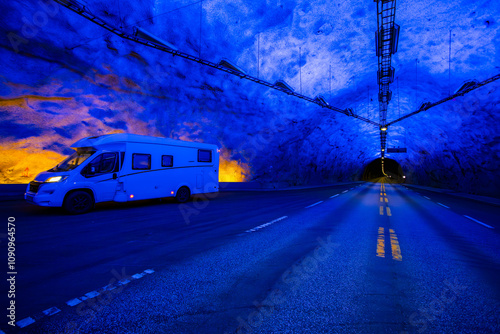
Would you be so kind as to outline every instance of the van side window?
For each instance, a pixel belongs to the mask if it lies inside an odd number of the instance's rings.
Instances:
[[[151,169],[151,155],[149,154],[143,154],[135,153],[133,154],[132,155],[132,169],[137,170],[146,170]]]
[[[95,158],[82,170],[82,174],[86,177],[90,177],[113,172],[118,164],[117,161],[117,153],[103,153]]]
[[[171,155],[162,155],[162,167],[172,167],[173,165],[173,156]]]
[[[116,161],[116,153],[103,153],[102,156],[101,162],[99,168],[99,172],[102,173],[109,173],[113,171],[115,167]]]
[[[198,150],[198,162],[212,162],[212,151],[210,150],[200,150],[202,149]]]

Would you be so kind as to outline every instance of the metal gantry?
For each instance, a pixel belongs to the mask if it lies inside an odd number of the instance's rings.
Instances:
[[[279,84],[277,85],[249,75],[231,66],[226,66],[222,62],[217,64],[183,52],[162,43],[134,35],[131,35],[109,24],[94,14],[84,5],[75,0],[54,0],[54,1],[118,36],[125,39],[180,57],[220,70],[233,75],[237,76],[285,93],[318,105],[324,108],[355,118],[373,125],[378,126],[379,124],[362,116],[353,113],[351,108],[343,109],[332,106],[327,103],[322,99],[312,98],[303,95],[285,87]]]
[[[399,26],[395,24],[396,0],[374,0],[377,4],[377,25],[378,29],[375,34],[376,53],[378,57],[378,66],[377,77],[379,89],[378,99],[379,103],[379,118],[381,149],[381,156],[384,157],[387,137],[387,113],[388,105],[392,97],[392,93],[390,89],[390,85],[394,80],[395,69],[391,66],[392,54],[397,53],[397,48],[399,36]]]
[[[387,123],[387,126],[389,126],[412,116],[448,101],[460,96],[462,96],[478,88],[495,81],[500,79],[500,74],[498,74],[481,82],[474,81],[470,81],[465,83],[458,89],[456,93],[452,95],[433,103],[430,102],[422,103],[418,110],[414,111],[391,122]]]
[[[500,79],[500,74],[494,76],[481,82],[471,81],[464,84],[455,94],[433,103],[429,102],[423,103],[418,110],[387,123],[387,108],[392,96],[390,85],[394,80],[395,70],[391,65],[392,55],[397,52],[399,36],[399,27],[395,22],[396,0],[374,0],[377,4],[377,23],[378,29],[375,34],[376,48],[376,53],[378,57],[378,70],[377,74],[379,89],[379,116],[380,124],[354,113],[352,108],[342,109],[329,105],[321,95],[311,98],[295,92],[286,85],[282,85],[278,82],[273,84],[247,74],[237,67],[225,60],[215,63],[188,54],[180,51],[163,41],[156,41],[144,38],[137,34],[131,35],[109,24],[95,15],[84,5],[75,0],[54,0],[54,1],[118,36],[154,49],[187,59],[254,82],[316,104],[322,107],[363,121],[376,126],[380,129],[381,151],[382,159],[385,155],[388,126],[455,98],[466,94],[493,81]]]

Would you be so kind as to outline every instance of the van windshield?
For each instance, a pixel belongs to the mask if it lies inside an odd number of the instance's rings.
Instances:
[[[74,169],[80,165],[91,156],[96,152],[94,151],[77,151],[53,168],[47,171],[52,172],[58,172],[69,171]]]

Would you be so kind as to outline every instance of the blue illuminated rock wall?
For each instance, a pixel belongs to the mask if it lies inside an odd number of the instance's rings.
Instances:
[[[246,180],[281,181],[298,184],[359,179],[366,164],[380,156],[378,131],[376,127],[225,73],[124,40],[51,1],[35,3],[24,0],[0,3],[2,13],[8,13],[1,23],[0,53],[3,64],[0,72],[1,122],[1,144],[4,149],[34,149],[68,154],[67,146],[81,137],[120,131],[215,143],[222,147],[226,160],[235,161],[248,170]],[[192,4],[184,1],[136,1],[102,2],[91,0],[85,2],[91,12],[113,25],[131,33],[135,24],[173,44],[184,52],[216,62],[225,56],[250,74],[270,82],[281,78],[306,96],[324,95],[330,104],[342,108],[351,107],[358,114],[378,121],[376,70],[373,37],[376,26],[375,3],[363,1],[335,3],[320,1],[267,1],[233,2],[210,0]],[[399,3],[396,20],[402,27],[398,53],[393,57],[399,90],[394,82],[388,120],[413,111],[421,101],[434,101],[444,97],[464,80],[470,78],[485,79],[500,72],[498,45],[498,6],[489,1],[464,2],[460,7],[453,1]],[[408,146],[408,153],[390,156],[401,163],[411,182],[498,196],[498,104],[500,100],[499,83],[493,83],[469,95],[422,113],[389,128],[389,146]],[[448,80],[449,28],[453,31],[451,89]],[[9,168],[5,162],[0,168]]]

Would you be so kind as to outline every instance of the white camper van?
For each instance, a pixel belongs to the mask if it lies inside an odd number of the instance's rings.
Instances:
[[[187,202],[193,194],[218,192],[219,188],[218,178],[219,160],[218,148],[214,145],[147,136],[128,134],[112,134],[81,139],[72,145],[76,150],[72,155],[50,170],[40,173],[28,186],[25,197],[28,202],[42,206],[63,207],[71,213],[83,213],[92,209],[95,203],[109,201],[121,202],[166,197],[174,197],[180,202]]]

